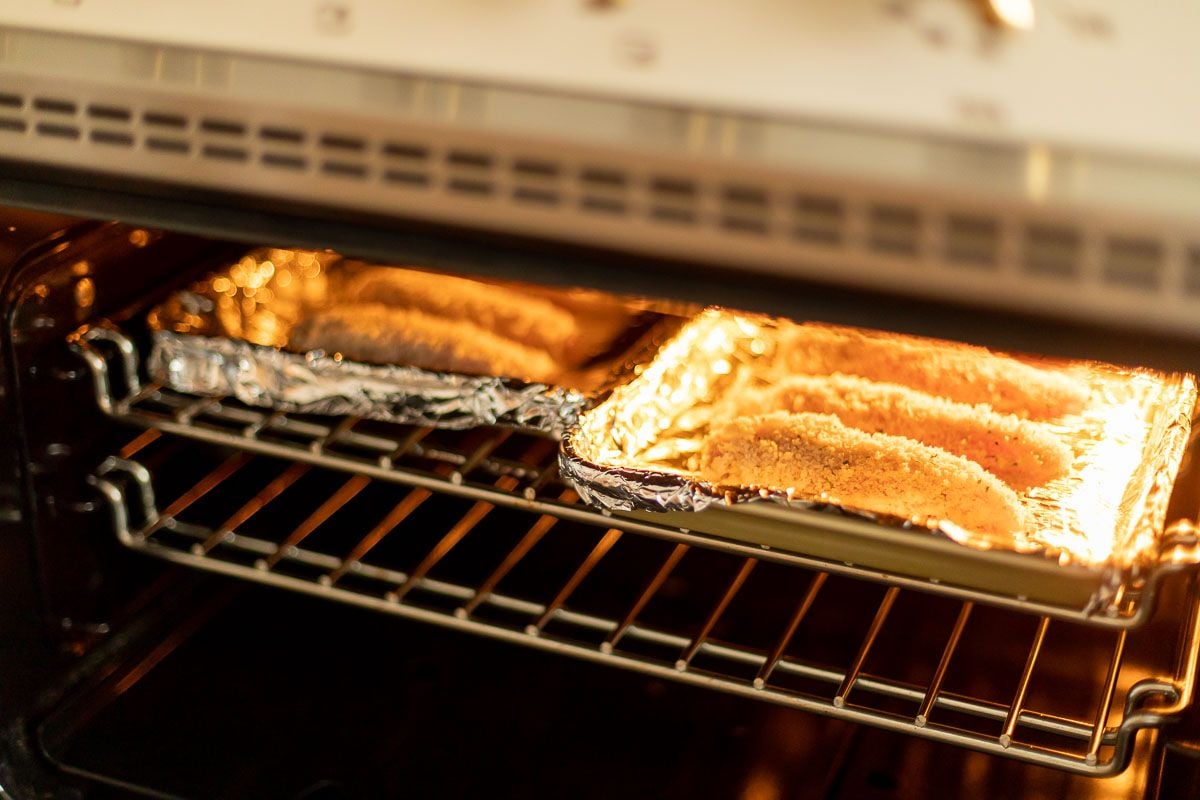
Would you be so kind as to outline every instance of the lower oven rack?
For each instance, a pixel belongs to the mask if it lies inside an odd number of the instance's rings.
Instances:
[[[500,432],[468,449],[431,447],[421,442],[424,430],[367,422],[355,417],[315,417],[249,407],[230,398],[189,396],[140,379],[141,360],[132,338],[111,322],[85,327],[71,336],[70,344],[89,366],[97,405],[109,417],[135,426],[254,453],[293,460],[380,480],[599,525],[618,524],[623,530],[748,557],[778,562],[959,599],[1102,627],[1136,628],[1154,613],[1161,582],[1172,574],[1192,569],[1194,558],[1176,558],[1175,553],[1196,548],[1196,536],[1191,528],[1164,536],[1159,564],[1136,581],[1121,586],[1117,614],[1090,613],[1085,609],[1020,595],[956,585],[952,581],[922,578],[844,561],[798,554],[748,542],[739,542],[672,524],[650,521],[644,514],[630,518],[587,506],[559,480],[557,459],[551,454],[535,465],[517,464],[493,457],[494,448],[509,434]],[[475,468],[506,479],[498,484],[470,482],[463,478]]]
[[[431,494],[419,487],[408,492],[368,532],[354,532],[355,546],[341,550],[309,543],[315,532],[372,482],[362,474],[339,480],[336,472],[321,472],[326,493],[306,499],[316,508],[292,528],[254,536],[241,528],[294,485],[296,473],[311,469],[305,463],[219,447],[201,477],[177,483],[170,499],[160,503],[156,486],[179,461],[188,461],[196,446],[178,437],[152,430],[142,432],[99,467],[92,480],[109,504],[119,541],[133,550],[181,564],[643,673],[1086,775],[1109,776],[1127,768],[1139,731],[1171,723],[1192,701],[1200,633],[1200,584],[1188,581],[1186,621],[1172,629],[1177,639],[1176,673],[1163,679],[1133,668],[1130,654],[1143,631],[1105,630],[1012,611],[1001,612],[1034,624],[1015,686],[1008,701],[949,689],[964,632],[981,611],[972,601],[928,598],[952,607],[954,621],[939,652],[930,653],[937,667],[925,684],[897,677],[872,657],[907,590],[894,585],[884,589],[845,666],[802,654],[801,624],[827,604],[825,584],[840,578],[795,567],[795,596],[778,599],[792,611],[771,648],[746,646],[727,630],[719,641],[713,634],[732,602],[753,578],[758,558],[721,553],[726,576],[718,599],[695,618],[668,627],[641,621],[641,614],[692,548],[684,542],[662,542],[656,569],[624,613],[604,616],[572,609],[577,592],[626,531],[611,521],[574,527],[591,533],[594,544],[545,597],[522,596],[501,590],[506,579],[540,542],[559,536],[583,536],[579,530],[563,531],[560,516],[536,512],[524,514],[520,539],[484,578],[469,583],[434,578],[435,566],[455,552],[487,540],[482,531],[469,537],[497,506],[489,500],[457,500],[460,516],[440,523],[449,530],[403,570],[375,557],[385,539],[408,536],[409,516]],[[1054,638],[1069,634],[1103,638],[1104,669],[1086,713],[1069,716],[1035,710],[1026,703],[1031,685]],[[184,459],[166,459],[153,471],[138,460],[151,449],[172,443],[185,444]],[[220,522],[198,521],[197,507],[229,494]],[[258,466],[271,480],[250,485],[237,477]],[[502,473],[496,483],[511,486],[515,469],[497,463],[487,469]]]

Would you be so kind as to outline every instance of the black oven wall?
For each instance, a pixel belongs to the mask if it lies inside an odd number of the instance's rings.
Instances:
[[[87,371],[66,343],[75,328],[98,317],[121,314],[131,303],[151,300],[161,290],[196,270],[195,263],[213,250],[211,244],[187,237],[164,236],[117,223],[90,223],[49,215],[7,211],[0,220],[0,253],[4,290],[2,349],[4,420],[0,428],[0,571],[0,634],[8,649],[29,656],[32,641],[45,646],[35,658],[49,658],[60,649],[78,651],[102,636],[113,611],[128,599],[132,587],[125,583],[126,568],[112,561],[123,556],[104,532],[107,524],[84,477],[94,468],[100,443],[111,437],[111,431],[96,406]],[[6,704],[30,700],[30,693],[13,686],[12,676],[26,674],[24,670],[6,670]]]

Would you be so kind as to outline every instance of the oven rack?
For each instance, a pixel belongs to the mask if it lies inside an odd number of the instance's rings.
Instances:
[[[961,600],[1104,627],[1133,629],[1152,617],[1163,578],[1189,568],[1186,559],[1171,558],[1174,547],[1194,547],[1192,537],[1175,542],[1165,535],[1161,563],[1138,580],[1122,586],[1118,614],[1091,613],[1078,607],[965,586],[842,561],[791,552],[647,520],[644,514],[634,519],[586,505],[559,480],[557,457],[552,453],[535,465],[516,465],[492,453],[510,434],[497,431],[471,448],[431,445],[427,438],[430,429],[381,424],[354,417],[318,417],[250,407],[232,398],[192,396],[173,391],[156,381],[142,382],[140,356],[132,338],[110,321],[82,328],[70,337],[70,346],[85,360],[91,374],[96,403],[107,416],[129,424],[254,453],[279,457],[401,484],[598,525],[612,524],[615,518],[624,530],[695,546],[956,598]],[[502,485],[463,480],[475,468],[507,479]]]
[[[142,432],[98,468],[91,481],[108,502],[118,540],[130,549],[173,562],[659,677],[1091,776],[1113,775],[1127,768],[1139,730],[1165,726],[1192,702],[1200,632],[1200,581],[1188,583],[1186,620],[1174,627],[1176,670],[1169,678],[1155,677],[1133,655],[1146,649],[1165,655],[1164,637],[1150,631],[1104,630],[1008,610],[1009,624],[1034,623],[1010,700],[950,689],[949,677],[959,666],[976,682],[1008,668],[990,664],[989,651],[966,667],[961,642],[980,612],[973,602],[924,596],[954,621],[924,656],[936,667],[924,683],[898,676],[911,652],[896,660],[876,657],[890,624],[905,629],[897,609],[910,593],[898,586],[882,587],[865,629],[840,630],[854,646],[850,663],[837,664],[803,652],[814,643],[804,624],[835,602],[825,584],[847,579],[788,565],[790,596],[770,598],[774,606],[791,611],[766,648],[739,643],[739,630],[723,626],[734,602],[749,591],[760,559],[729,553],[708,555],[721,560],[720,596],[694,616],[667,627],[643,621],[643,615],[694,549],[685,543],[649,540],[658,550],[633,586],[601,584],[602,595],[633,597],[621,614],[601,615],[574,605],[583,584],[600,580],[598,566],[628,532],[612,520],[590,518],[580,525],[537,511],[519,513],[521,523],[508,522],[516,542],[503,558],[490,560],[486,577],[469,583],[436,576],[442,562],[493,539],[496,506],[487,500],[455,499],[456,514],[437,516],[434,543],[403,566],[382,557],[383,542],[415,536],[415,511],[433,495],[421,487],[391,494],[378,515],[343,513],[340,527],[328,522],[370,485],[389,487],[362,474],[346,477],[299,462],[220,448],[162,504],[155,486],[172,471],[199,458],[195,443],[153,430]],[[1026,701],[1055,637],[1069,641],[1069,664],[1083,676],[1103,664],[1103,679],[1091,687],[1087,713],[1068,715],[1036,710]],[[562,574],[545,578],[545,592],[514,592],[505,585],[535,549],[570,536],[586,556],[560,564]],[[299,473],[319,473],[321,494],[302,498],[312,510],[296,525],[265,532],[243,530],[265,509],[286,507]],[[154,472],[135,458],[170,443],[180,445],[185,458],[165,457]],[[311,543],[330,526],[349,536],[341,549]],[[215,524],[196,508],[217,501],[220,508],[238,508]],[[1086,637],[1084,652],[1105,654],[1088,665],[1076,664],[1078,637]],[[1011,682],[1015,673],[990,677]]]

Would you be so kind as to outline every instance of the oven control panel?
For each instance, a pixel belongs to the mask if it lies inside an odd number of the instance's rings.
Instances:
[[[201,3],[155,0],[7,0],[0,8],[0,25],[120,38],[155,45],[173,45],[378,69],[385,71],[679,104],[691,107],[873,126],[999,142],[1031,142],[1190,159],[1200,158],[1200,4],[1186,0],[1133,3],[1123,0],[724,0],[686,4],[671,0],[211,0]]]

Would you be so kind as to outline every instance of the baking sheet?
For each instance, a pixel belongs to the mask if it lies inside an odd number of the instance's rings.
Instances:
[[[966,582],[972,589],[1007,585],[1013,594],[1073,602],[1087,595],[1083,608],[1112,612],[1122,584],[1155,568],[1174,481],[1190,431],[1196,403],[1196,383],[1190,376],[1125,369],[1093,363],[1042,362],[1038,365],[1062,371],[1088,387],[1089,402],[1080,413],[1046,423],[1071,446],[1074,458],[1067,476],[1019,494],[1031,523],[1010,537],[983,536],[945,520],[879,514],[767,488],[716,485],[701,479],[695,456],[727,393],[745,385],[747,373],[769,369],[784,321],[711,310],[691,321],[635,379],[585,415],[564,440],[560,468],[587,502],[618,512],[668,512],[669,523],[716,535],[923,577]],[[932,538],[942,540],[943,566],[904,556],[904,545]],[[973,554],[989,554],[986,569],[963,569]]]
[[[574,323],[578,333],[569,348],[546,358],[554,365],[535,379],[525,375],[476,374],[452,368],[437,368],[435,352],[433,364],[373,363],[347,358],[333,346],[297,348],[293,339],[322,314],[364,299],[350,296],[365,278],[387,269],[389,279],[406,272],[350,260],[333,253],[263,248],[255,250],[185,290],[174,294],[147,316],[154,343],[148,366],[151,376],[175,391],[209,396],[232,396],[243,402],[288,412],[357,416],[399,423],[459,428],[496,424],[558,436],[627,373],[626,364],[642,360],[679,326],[679,320],[637,303],[583,290],[529,290],[535,301]],[[424,282],[446,280],[447,289],[435,292],[436,309],[420,311],[446,327],[458,326],[505,343],[510,340],[483,327],[477,307],[471,309],[461,297],[465,288],[504,292],[513,287],[405,271]]]

